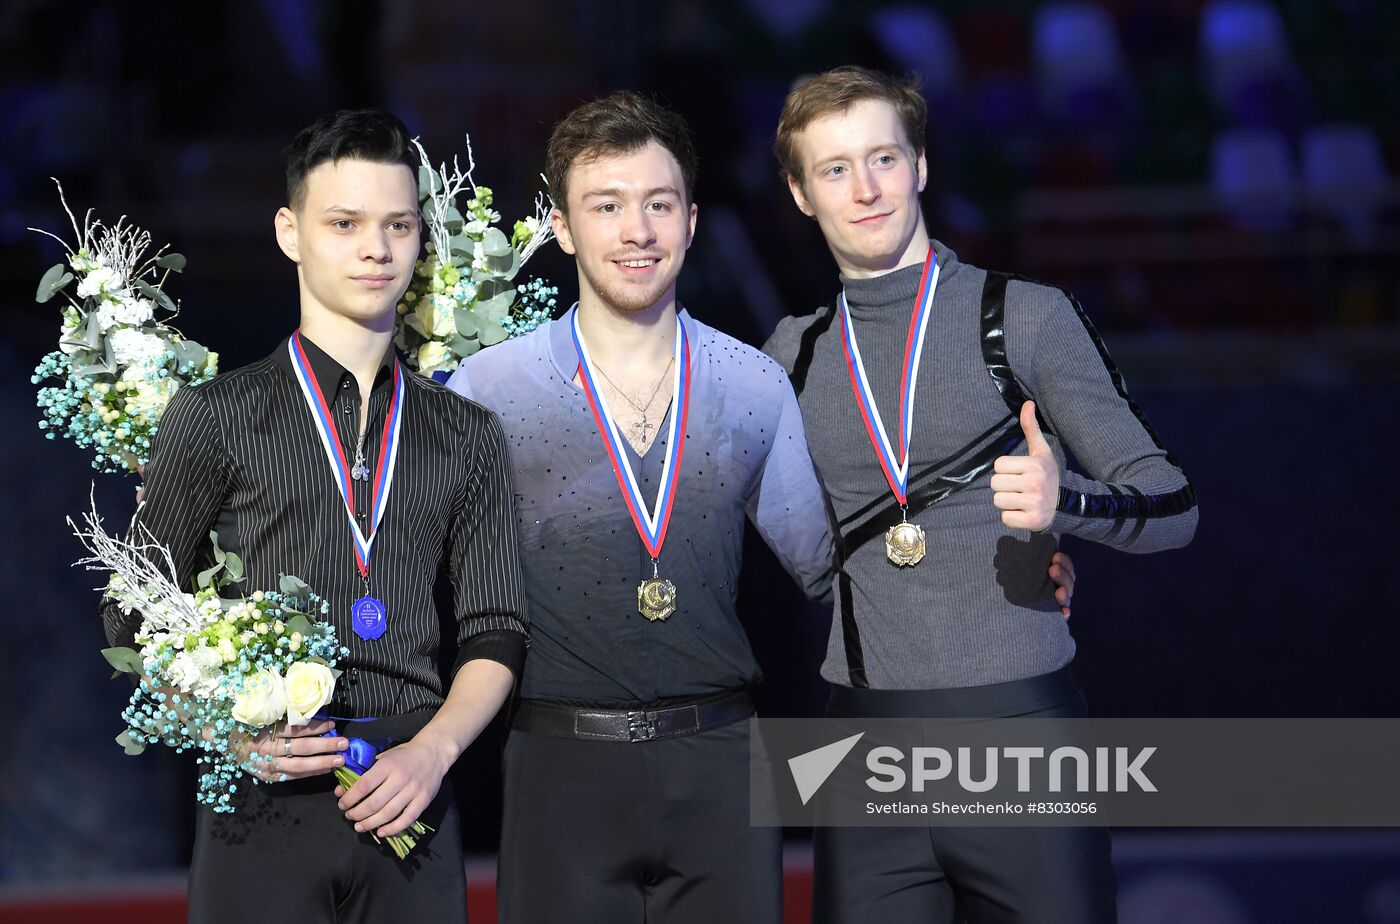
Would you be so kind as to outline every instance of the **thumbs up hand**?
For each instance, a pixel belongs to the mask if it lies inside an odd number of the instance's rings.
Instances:
[[[1034,402],[1028,401],[1021,406],[1020,424],[1025,436],[1028,455],[1002,456],[996,459],[994,466],[995,473],[990,481],[994,505],[1000,510],[1003,523],[1008,527],[1040,532],[1049,528],[1053,521],[1058,498],[1060,476],[1058,463],[1037,422]]]

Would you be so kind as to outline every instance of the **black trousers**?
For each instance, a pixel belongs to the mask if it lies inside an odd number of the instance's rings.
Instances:
[[[499,920],[516,924],[642,924],[777,924],[781,918],[781,829],[752,827],[749,822],[748,722],[687,736],[630,743],[563,738],[512,731],[506,745],[504,811],[498,880]]]
[[[198,811],[189,886],[189,920],[195,924],[350,924],[404,921],[461,924],[466,921],[466,887],[457,810],[447,781],[420,819],[434,829],[404,861],[399,861],[386,844],[376,845],[369,834],[357,834],[336,805],[334,777],[328,774],[303,780],[242,786],[242,801],[234,814],[217,814],[204,805]]]
[[[889,924],[947,924],[957,921],[979,924],[1098,924],[1116,921],[1115,886],[1107,829],[1099,827],[1051,828],[953,828],[942,827],[834,828],[814,829],[814,919],[817,924],[850,924],[878,921]],[[841,717],[1083,717],[1087,705],[1067,668],[1050,674],[1000,684],[943,690],[897,691],[834,687],[828,714]]]

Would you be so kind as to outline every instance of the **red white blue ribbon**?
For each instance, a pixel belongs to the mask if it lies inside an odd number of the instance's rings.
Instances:
[[[297,330],[288,341],[292,365],[307,404],[317,425],[317,430],[343,500],[354,544],[357,563],[362,577],[368,578],[371,549],[391,491],[401,431],[404,390],[403,374],[396,358],[393,364],[393,393],[382,431],[380,451],[374,478],[371,508],[370,531],[367,537],[361,530],[356,520],[353,503],[351,469],[334,423],[329,405],[314,375]]]
[[[843,328],[843,343],[852,386],[868,435],[889,485],[901,505],[907,505],[909,449],[912,438],[914,401],[921,356],[940,269],[932,246],[924,264],[920,285],[906,339],[901,380],[900,409],[897,447],[892,445],[874,398],[865,370],[844,293],[839,296],[839,306]]]
[[[691,377],[687,331],[678,316],[676,322],[673,391],[674,400],[668,432],[665,460],[653,507],[649,510],[627,457],[624,443],[601,390],[596,384],[595,371],[579,327],[578,312],[576,308],[572,321],[572,335],[579,359],[579,376],[628,509],[638,533],[652,558],[657,559],[664,543],[676,495],[685,440]]]

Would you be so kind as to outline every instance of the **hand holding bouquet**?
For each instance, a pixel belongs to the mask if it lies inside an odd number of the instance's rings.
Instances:
[[[102,653],[118,673],[132,674],[139,682],[122,716],[127,726],[116,739],[133,756],[153,744],[196,753],[201,770],[197,799],[218,812],[234,812],[232,798],[245,774],[256,782],[287,780],[281,761],[293,759],[293,739],[317,734],[321,726],[311,724],[332,698],[339,673],[335,663],[349,651],[340,646],[333,626],[322,620],[329,605],[298,578],[284,574],[276,592],[256,591],[247,597],[223,598],[220,591],[244,578],[243,563],[236,554],[220,549],[212,532],[215,564],[197,576],[195,593],[182,592],[173,579],[175,569],[170,554],[138,526],[127,540],[107,535],[94,508],[73,531],[91,554],[77,564],[111,572],[106,591],[125,612],[139,611],[143,620],[134,637],[137,648],[107,648]],[[336,779],[348,787],[368,767],[355,761],[375,756],[353,738],[343,767],[335,768]],[[420,823],[388,841],[397,855],[403,859],[428,828]]]

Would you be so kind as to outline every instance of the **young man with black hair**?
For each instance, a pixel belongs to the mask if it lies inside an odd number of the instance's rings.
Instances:
[[[235,814],[199,807],[189,893],[191,921],[463,921],[467,912],[457,813],[443,776],[505,701],[525,654],[526,618],[521,590],[511,478],[501,426],[489,412],[402,368],[390,347],[397,302],[410,281],[420,242],[415,158],[405,126],[389,113],[363,109],[326,115],[298,135],[286,152],[287,203],[274,218],[278,245],[298,269],[301,325],[265,359],[177,393],[165,414],[145,475],[145,502],[138,522],[170,551],[182,583],[205,565],[210,530],[245,562],[248,591],[277,587],[280,574],[296,574],[330,603],[329,618],[348,651],[326,719],[297,729],[280,723],[254,738],[249,747],[266,760],[260,784],[241,787]],[[431,589],[443,560],[453,580],[459,653],[448,690],[438,673],[439,626]],[[350,736],[391,742],[348,793],[336,787],[332,775]],[[403,862],[372,838],[398,834],[419,818],[437,829]],[[105,602],[103,614],[109,640],[128,644],[141,618]]]
[[[1043,566],[1063,532],[1139,554],[1183,546],[1198,522],[1194,491],[1141,414],[1077,302],[1059,289],[962,264],[947,246],[930,238],[919,203],[927,169],[923,152],[927,113],[917,88],[865,69],[846,67],[817,76],[788,94],[774,146],[796,206],[817,222],[840,269],[842,292],[835,305],[781,323],[764,349],[788,370],[805,417],[812,458],[831,501],[837,550],[836,609],[823,674],[833,685],[829,713],[845,717],[1083,716],[1085,703],[1068,669],[1076,649]],[[817,921],[952,921],[959,908],[969,921],[1101,922],[1115,919],[1108,835],[1103,828],[889,828],[818,828],[815,865]],[[1088,477],[1065,468],[1066,449],[1087,469]]]

